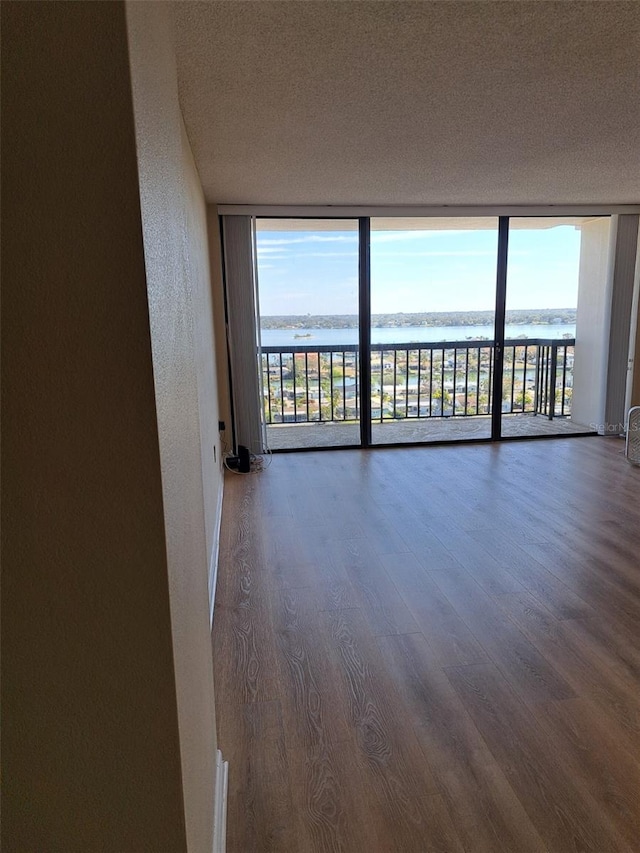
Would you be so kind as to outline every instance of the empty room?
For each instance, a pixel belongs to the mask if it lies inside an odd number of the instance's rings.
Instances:
[[[3,3],[3,560],[4,849],[12,853],[95,850],[136,853],[631,853],[640,849],[640,73],[640,4],[623,0],[223,0],[8,3]]]

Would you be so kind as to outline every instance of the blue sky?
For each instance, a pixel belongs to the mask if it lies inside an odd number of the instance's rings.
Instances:
[[[372,231],[371,241],[372,313],[417,312],[494,309],[497,230],[462,231]],[[264,315],[307,314],[357,314],[358,238],[357,231],[265,231],[263,222],[257,236],[260,311]],[[576,307],[580,232],[572,224],[541,230],[510,230],[507,309]]]

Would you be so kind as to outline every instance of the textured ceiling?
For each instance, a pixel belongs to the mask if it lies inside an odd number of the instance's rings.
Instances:
[[[177,64],[183,114],[206,196],[216,203],[408,205],[640,203],[640,1],[601,0],[553,2],[497,0],[422,2],[370,0],[248,0],[175,3]]]

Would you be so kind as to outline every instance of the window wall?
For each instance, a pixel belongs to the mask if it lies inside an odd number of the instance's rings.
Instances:
[[[254,224],[259,402],[267,446],[273,449],[380,445],[594,433],[604,408],[609,337],[608,307],[612,305],[614,234],[609,216],[488,217],[256,218]]]

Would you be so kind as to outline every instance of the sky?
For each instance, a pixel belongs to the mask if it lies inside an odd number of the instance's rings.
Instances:
[[[373,314],[422,312],[492,310],[495,304],[497,230],[399,231],[374,231],[372,222],[371,249],[371,309]],[[259,297],[262,316],[296,314],[356,314],[358,286],[358,231],[265,231],[263,222],[257,236]],[[580,241],[580,231],[571,224],[537,230],[510,230],[506,309],[569,308],[576,306]]]

